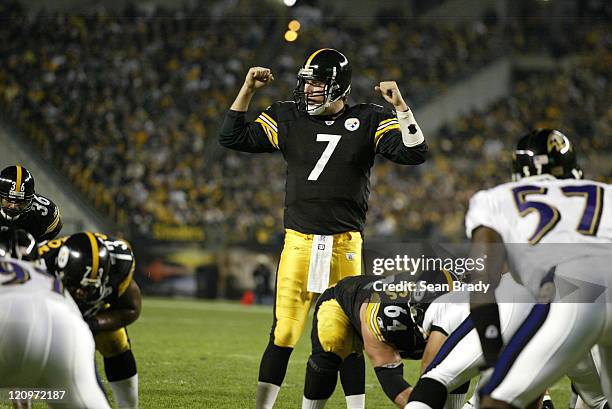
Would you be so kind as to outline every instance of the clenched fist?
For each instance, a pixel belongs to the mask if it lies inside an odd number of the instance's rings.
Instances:
[[[384,81],[379,83],[379,85],[375,86],[375,91],[381,94],[386,101],[392,104],[397,112],[400,112],[408,110],[408,106],[403,99],[397,84],[395,81]]]
[[[245,79],[244,85],[248,88],[252,90],[258,89],[267,85],[272,82],[274,78],[269,68],[261,67],[251,67],[248,72]]]

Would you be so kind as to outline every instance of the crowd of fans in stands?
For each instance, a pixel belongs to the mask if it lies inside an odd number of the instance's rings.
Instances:
[[[88,198],[120,225],[130,225],[133,235],[150,235],[155,224],[202,226],[211,238],[232,242],[278,243],[282,237],[282,210],[285,168],[280,155],[248,155],[222,150],[216,144],[216,131],[250,65],[271,65],[278,80],[254,100],[253,113],[275,100],[289,98],[297,69],[307,53],[325,44],[344,50],[355,67],[351,102],[377,101],[372,88],[379,79],[396,79],[413,106],[443,92],[455,81],[502,55],[518,50],[529,41],[516,25],[500,25],[494,19],[456,26],[420,23],[379,25],[375,28],[323,15],[303,24],[298,43],[283,43],[284,23],[277,10],[253,1],[220,2],[213,8],[143,11],[129,8],[117,14],[99,9],[87,15],[42,13],[30,17],[17,3],[2,3],[0,13],[6,17],[0,31],[0,109],[32,141],[43,157],[61,169]],[[535,125],[552,126],[579,137],[581,152],[589,157],[587,171],[610,179],[611,121],[609,67],[612,62],[612,42],[609,30],[598,27],[572,28],[581,40],[563,52],[590,51],[571,69],[560,69],[543,77],[528,75],[516,79],[511,97],[446,126],[437,137],[430,136],[431,160],[417,168],[405,168],[380,161],[372,171],[372,189],[366,234],[404,239],[431,237],[454,240],[462,237],[462,221],[468,199],[475,190],[509,179],[509,171],[499,165],[510,161],[507,152],[517,135]]]

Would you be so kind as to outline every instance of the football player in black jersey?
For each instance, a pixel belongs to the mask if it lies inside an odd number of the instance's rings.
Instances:
[[[375,372],[385,394],[402,409],[406,405],[412,389],[403,376],[403,358],[421,359],[426,345],[422,324],[426,309],[432,301],[444,292],[420,292],[417,297],[407,291],[403,293],[386,291],[383,285],[405,281],[417,282],[411,275],[400,274],[384,277],[370,275],[345,278],[324,292],[317,301],[311,335],[312,351],[307,364],[302,409],[322,409],[336,387],[338,371],[344,359],[351,354],[365,351],[374,368]],[[425,273],[417,278],[429,284],[447,284],[451,286],[456,277],[447,271]]]
[[[274,314],[270,339],[261,361],[256,402],[257,409],[272,408],[285,375],[290,355],[302,333],[314,293],[320,293],[344,277],[361,274],[361,255],[362,237],[368,205],[370,171],[377,153],[399,164],[418,165],[425,161],[428,149],[421,131],[394,81],[380,82],[375,88],[392,106],[393,110],[374,104],[349,105],[346,100],[351,88],[351,67],[346,57],[336,50],[324,48],[310,54],[298,73],[294,101],[274,103],[258,116],[254,122],[247,122],[245,118],[250,102],[256,90],[271,83],[274,78],[269,68],[250,67],[243,85],[225,118],[219,137],[220,144],[231,149],[248,152],[281,152],[287,164],[285,208],[284,214],[285,240],[277,272]],[[365,384],[363,357],[357,355],[347,358],[341,371],[341,379],[349,407],[353,409],[363,408]]]
[[[51,239],[57,236],[62,227],[61,215],[58,208],[50,199],[35,193],[35,185],[33,177],[27,169],[19,165],[14,165],[4,168],[0,174],[0,230],[5,230],[9,228],[22,229],[28,232],[38,241]]]
[[[53,271],[62,281],[78,305],[94,336],[96,348],[104,357],[104,369],[118,407],[122,409],[133,409],[138,407],[138,378],[136,364],[126,327],[138,319],[141,309],[141,297],[139,288],[133,280],[136,259],[128,242],[99,233],[83,232],[41,243],[37,251],[44,261],[49,271]]]

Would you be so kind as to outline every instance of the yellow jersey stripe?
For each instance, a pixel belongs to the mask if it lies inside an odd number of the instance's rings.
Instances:
[[[278,136],[277,132],[272,129],[265,121],[260,118],[258,118],[254,121],[260,124],[264,130],[271,144],[277,149],[279,149],[278,140]]]
[[[386,123],[390,122],[391,121],[397,121],[397,118],[388,118],[390,119],[383,120],[379,122],[379,127]]]
[[[133,260],[130,268],[130,272],[129,272],[127,277],[119,284],[118,289],[118,296],[120,296],[124,294],[132,280],[135,269],[135,260]]]
[[[386,127],[393,124],[398,124],[400,123],[396,120],[391,120],[393,121],[388,121],[388,122],[382,125],[381,125],[376,129],[379,130],[384,129]]]
[[[22,176],[22,168],[20,165],[16,165],[16,179],[15,192],[21,192]]]
[[[60,213],[59,208],[53,222],[52,223],[47,229],[45,232],[45,234],[47,234],[53,231],[57,226],[60,220]]]
[[[325,50],[329,50],[329,48],[322,48],[312,53],[308,59],[307,60],[304,67],[306,68],[310,68],[310,64],[314,57],[319,53]]]
[[[367,327],[372,334],[379,340],[384,342],[384,339],[376,321],[376,317],[378,313],[380,307],[380,303],[369,303],[366,308]]]
[[[271,117],[264,112],[263,111],[260,115],[260,117],[263,117],[263,119],[267,119],[268,120],[270,125],[274,128],[275,131],[278,131],[277,126],[277,122]]]
[[[92,250],[92,268],[91,279],[96,279],[97,277],[99,266],[99,253],[98,242],[96,238],[93,234],[89,232],[85,232],[90,241],[91,246]]]
[[[400,130],[400,128],[399,124],[392,124],[376,132],[375,137],[375,147],[377,148],[378,145],[384,134],[391,130],[396,129]]]

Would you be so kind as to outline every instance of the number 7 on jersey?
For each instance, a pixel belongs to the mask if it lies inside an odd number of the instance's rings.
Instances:
[[[327,142],[328,144],[315,166],[310,173],[307,179],[313,181],[319,180],[318,179],[325,167],[339,142],[341,138],[341,135],[329,134],[317,134],[316,142]]]

